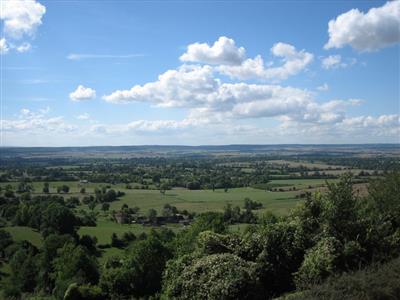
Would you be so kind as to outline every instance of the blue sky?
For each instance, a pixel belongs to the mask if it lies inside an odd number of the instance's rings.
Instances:
[[[370,1],[220,1],[74,1],[6,0],[1,3],[1,29],[2,119],[1,144],[5,146],[52,146],[162,144],[219,144],[242,143],[272,144],[279,143],[356,143],[399,142],[399,73],[400,1]]]

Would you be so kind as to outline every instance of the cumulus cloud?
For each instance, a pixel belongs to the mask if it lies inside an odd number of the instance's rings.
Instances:
[[[8,0],[1,3],[0,18],[3,30],[3,38],[0,42],[0,53],[3,54],[7,53],[11,49],[13,49],[20,53],[29,51],[31,47],[30,43],[24,42],[18,46],[14,44],[22,39],[33,38],[37,29],[42,23],[42,18],[46,11],[46,7],[35,0]],[[7,44],[5,39],[5,38],[7,38]],[[9,42],[10,40],[15,42]]]
[[[247,124],[241,124],[231,119],[209,122],[199,122],[189,117],[182,120],[139,120],[123,124],[94,124],[84,134],[91,136],[95,135],[102,136],[115,137],[119,136],[124,137],[133,135],[142,136],[170,137],[187,133],[188,138],[192,138],[195,131],[197,144],[199,136],[203,137],[208,144],[214,137],[218,137],[215,142],[222,138],[226,140],[243,142],[243,140],[255,142],[308,142],[319,143],[340,142],[344,143],[365,142],[365,136],[368,135],[370,141],[381,142],[399,141],[400,127],[399,115],[383,115],[375,117],[370,116],[346,117],[337,113],[327,111],[330,106],[342,106],[351,105],[351,101],[337,102],[333,101],[320,110],[321,115],[318,121],[294,119],[286,116],[280,118],[281,124],[275,127],[265,128]]]
[[[365,143],[368,135],[368,142],[399,142],[400,130],[400,115],[381,115],[376,117],[370,116],[346,117],[342,118],[336,122],[314,123],[300,122],[296,120],[286,119],[279,125],[276,131],[280,136],[291,137],[301,137],[302,141],[314,142],[341,143]]]
[[[182,138],[193,143],[199,143],[200,138],[206,143],[223,141],[268,143],[273,142],[312,142],[316,143],[327,142],[365,142],[365,136],[368,135],[369,141],[382,142],[391,142],[399,140],[400,128],[400,115],[392,115],[348,117],[340,114],[346,106],[359,104],[360,100],[333,100],[324,104],[308,103],[308,110],[309,114],[315,113],[313,117],[302,118],[300,114],[282,115],[277,119],[282,122],[277,126],[266,128],[240,122],[236,119],[226,117],[219,119],[211,115],[209,119],[195,119],[195,113],[182,120],[136,120],[125,123],[97,124],[72,125],[66,122],[62,116],[48,117],[49,107],[36,112],[26,108],[22,109],[16,118],[12,120],[6,119],[0,122],[8,141],[13,140],[20,143],[22,137],[27,138],[33,136],[49,136],[57,132],[59,137],[66,137],[73,136],[89,144],[96,143],[100,140],[113,144],[120,144],[130,138],[135,140],[144,138],[152,143],[162,140],[168,143],[172,136],[176,138]],[[39,145],[47,145],[43,141]],[[87,139],[94,136],[95,140]],[[204,112],[201,108],[195,110]]]
[[[331,69],[341,67],[345,67],[346,65],[346,64],[342,62],[342,60],[341,55],[331,55],[322,59],[322,68],[327,69]]]
[[[273,130],[283,141],[290,136],[301,137],[318,136],[323,141],[322,133],[335,135],[344,134],[346,129],[344,124],[350,120],[346,113],[349,107],[360,105],[362,101],[357,99],[341,100],[317,101],[314,97],[314,93],[304,89],[274,84],[249,83],[242,81],[234,81],[225,82],[223,77],[218,77],[221,73],[230,71],[233,79],[254,77],[263,78],[270,76],[274,78],[283,78],[301,70],[313,59],[313,55],[303,50],[299,51],[292,45],[277,42],[271,49],[271,54],[284,62],[280,66],[266,65],[261,56],[257,56],[253,59],[246,58],[239,63],[212,65],[203,63],[194,65],[184,64],[176,69],[169,70],[159,75],[156,80],[142,85],[135,85],[129,89],[115,91],[103,96],[104,101],[115,103],[131,103],[140,102],[161,107],[173,108],[178,107],[186,109],[187,113],[186,118],[182,120],[139,120],[124,124],[105,125],[97,124],[93,126],[93,131],[105,134],[124,134],[144,132],[158,134],[187,131],[192,133],[200,128],[208,132],[221,132],[221,127],[225,133],[234,134],[226,128],[236,128],[236,135],[240,132],[245,135],[251,132],[259,137],[265,137],[269,130]],[[273,119],[281,123],[278,127],[265,129],[244,122],[262,122],[254,119]],[[330,67],[344,63],[340,56],[337,61],[326,63]],[[329,88],[326,83],[316,89],[325,91]],[[384,129],[380,127],[373,133],[380,134]],[[396,124],[392,124],[387,130],[393,131]],[[386,140],[392,139],[394,135],[388,135]],[[206,49],[216,48],[213,44]],[[368,126],[363,130],[369,130]]]
[[[386,47],[400,42],[400,0],[390,1],[380,7],[370,9],[367,13],[361,12],[357,9],[353,9],[340,15],[334,20],[329,21],[328,25],[329,41],[324,45],[324,49],[339,48],[349,45],[353,48],[359,51],[371,51]]]
[[[26,108],[22,108],[16,119],[5,119],[1,120],[1,126],[4,131],[16,132],[20,131],[25,133],[30,132],[40,134],[40,132],[67,132],[72,131],[76,129],[76,127],[72,125],[65,122],[63,116],[51,117],[48,116],[49,108],[42,109],[37,112],[31,110]]]
[[[5,38],[1,38],[0,41],[0,54],[7,54],[9,51],[9,45],[8,45],[6,40]]]
[[[306,50],[297,51],[295,47],[289,44],[283,43],[276,43],[271,49],[272,55],[278,58],[281,58],[283,64],[281,66],[271,67],[266,66],[260,54],[253,59],[250,58],[245,60],[239,65],[221,65],[216,68],[218,71],[233,78],[244,80],[247,79],[266,79],[276,81],[284,80],[293,75],[297,74],[308,66],[313,61],[313,55],[305,51]]]
[[[188,62],[199,62],[208,64],[225,65],[238,65],[242,63],[246,57],[245,50],[243,47],[238,48],[235,44],[234,40],[226,37],[222,36],[211,46],[206,43],[194,43],[187,46],[187,50],[180,58],[181,61]]]
[[[206,107],[211,109],[224,111],[228,108],[232,108],[236,104],[241,102],[258,101],[273,98],[279,99],[292,96],[302,98],[306,97],[308,93],[299,89],[291,88],[283,88],[279,86],[271,85],[262,85],[242,83],[224,83],[219,79],[214,77],[213,71],[212,67],[208,66],[183,65],[176,70],[170,70],[160,75],[157,81],[152,82],[142,85],[137,85],[128,90],[118,90],[102,98],[106,101],[116,103],[139,102],[148,102],[158,106],[169,107],[182,107],[191,108]]]
[[[217,91],[220,85],[220,81],[214,77],[212,67],[206,66],[183,65],[176,70],[169,70],[159,76],[157,81],[151,82],[144,85],[136,85],[129,90],[118,90],[110,94],[103,97],[104,100],[115,103],[140,102],[148,102],[153,103],[159,106],[170,107],[187,107],[196,106],[202,103],[204,104],[209,101],[214,101],[211,95]]]
[[[0,18],[4,23],[4,32],[8,35],[12,37],[17,39],[21,38],[25,35],[32,36],[35,32],[38,26],[42,24],[42,18],[46,11],[45,6],[34,0],[11,0],[7,1],[2,1],[2,8]]]
[[[325,57],[321,57],[321,64],[322,68],[327,70],[332,69],[345,68],[350,67],[356,64],[357,63],[357,59],[356,58],[352,58],[342,59],[342,55],[332,55]]]
[[[78,101],[76,102],[94,99],[96,96],[96,92],[95,90],[91,88],[85,87],[83,85],[79,85],[75,91],[70,93],[69,96],[72,101]]]
[[[344,118],[343,107],[350,105],[357,105],[360,101],[352,100],[347,101],[339,100],[331,101],[324,104],[318,104],[313,98],[312,94],[306,90],[290,87],[284,87],[277,85],[237,83],[224,83],[219,79],[214,77],[211,66],[189,66],[185,65],[175,70],[170,70],[160,75],[157,81],[152,82],[142,85],[137,85],[128,90],[118,90],[102,98],[106,101],[116,103],[143,102],[164,107],[183,107],[189,109],[188,119],[192,122],[222,122],[229,119],[265,118],[288,116],[292,119],[301,120],[309,122],[332,122]]]
[[[215,71],[235,79],[245,80],[250,79],[258,79],[278,81],[286,79],[290,76],[294,75],[305,69],[313,60],[313,55],[303,50],[299,51],[292,45],[285,43],[276,43],[271,49],[271,53],[275,58],[280,59],[281,65],[272,67],[273,62],[266,64],[260,54],[253,58],[246,58],[246,51],[244,47],[237,47],[233,39],[222,36],[211,46],[205,43],[197,43],[191,44],[187,47],[187,51],[179,59],[184,62],[196,62],[206,64],[213,65]]]

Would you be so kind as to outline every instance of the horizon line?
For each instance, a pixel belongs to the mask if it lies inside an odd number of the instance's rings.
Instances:
[[[206,144],[192,145],[180,144],[182,145],[174,144],[144,144],[132,145],[134,144],[126,145],[97,145],[75,146],[10,146],[0,145],[0,148],[83,148],[106,147],[190,147],[194,148],[205,147],[216,147],[239,146],[345,146],[378,145],[385,145],[400,146],[400,142],[392,142],[388,143],[319,143],[321,144],[313,143],[293,143],[271,144]]]

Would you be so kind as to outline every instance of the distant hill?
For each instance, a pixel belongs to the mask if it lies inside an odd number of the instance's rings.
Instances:
[[[400,155],[400,144],[294,144],[264,145],[260,144],[234,144],[230,145],[202,145],[198,146],[172,145],[150,145],[128,146],[101,146],[79,147],[0,147],[1,159],[21,157],[27,158],[34,157],[87,157],[87,156],[103,158],[112,157],[145,157],[187,155],[222,155],[220,154],[232,155],[251,154],[258,155],[262,154],[267,155],[336,155],[363,154]]]

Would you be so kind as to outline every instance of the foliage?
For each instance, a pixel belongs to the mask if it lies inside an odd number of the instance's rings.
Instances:
[[[5,249],[14,242],[11,236],[7,231],[0,229],[0,259],[5,257]]]
[[[68,235],[51,234],[45,238],[43,244],[41,251],[38,257],[39,272],[38,275],[38,287],[45,292],[50,293],[54,288],[54,279],[53,275],[54,271],[54,266],[53,261],[58,255],[58,250],[62,248],[65,244],[69,243],[70,244],[74,242],[73,236]]]
[[[62,297],[70,284],[75,283],[79,285],[86,284],[97,284],[99,277],[99,273],[96,260],[89,254],[85,248],[79,245],[77,246],[72,243],[68,243],[58,250],[58,254],[53,263],[54,267],[55,293],[57,297]]]
[[[212,254],[192,261],[188,264],[188,260],[181,260],[178,262],[184,265],[180,266],[169,264],[164,276],[163,299],[208,299],[212,300],[227,299],[257,299],[259,294],[257,292],[257,281],[255,275],[255,264],[244,260],[235,255],[234,254]]]
[[[102,291],[98,286],[86,285],[78,285],[74,283],[69,286],[64,295],[63,300],[101,300],[106,299]]]
[[[332,237],[328,238],[325,238],[319,241],[317,245],[307,251],[302,264],[296,274],[296,285],[301,288],[306,288],[314,284],[320,283],[329,276],[333,275],[337,270],[338,263],[342,250],[342,246],[338,240]]]
[[[259,209],[263,207],[262,203],[255,201],[254,201],[249,198],[245,198],[244,203],[244,209],[247,210],[255,210]]]
[[[400,259],[396,259],[382,265],[376,265],[363,270],[350,273],[346,273],[340,276],[331,276],[324,284],[311,286],[310,289],[299,293],[289,294],[278,299],[280,300],[308,300],[331,299],[341,299],[356,300],[360,299],[379,300],[385,299],[390,300],[400,299]]]
[[[190,228],[179,233],[174,241],[174,250],[177,256],[178,255],[188,254],[194,251],[196,245],[196,241],[197,237],[201,232],[205,231],[210,230],[217,233],[226,233],[227,229],[227,225],[224,220],[223,214],[219,213],[211,212],[209,213],[205,213],[198,215],[194,222],[191,224]]]
[[[206,255],[224,253],[234,253],[238,246],[239,247],[241,242],[239,237],[232,235],[224,235],[212,232],[213,231],[204,231],[199,234],[197,241],[197,249],[202,255]]]
[[[165,267],[166,262],[171,256],[170,252],[163,244],[157,236],[150,235],[147,239],[135,242],[132,248],[130,248],[124,260],[120,263],[109,264],[103,272],[100,281],[101,288],[107,293],[113,297],[121,299],[130,295],[137,297],[153,295],[161,290],[161,281],[162,273]]]
[[[9,277],[6,280],[4,291],[5,296],[10,298],[15,297],[19,297],[22,293],[26,293],[33,292],[35,288],[37,283],[37,279],[36,275],[38,269],[35,260],[37,254],[37,250],[34,246],[27,242],[23,242],[16,244],[14,244],[12,249],[8,248],[7,256],[11,257],[9,263],[11,272]]]

